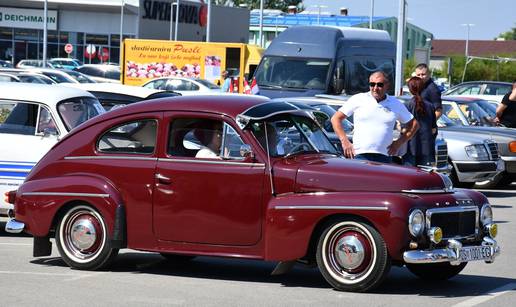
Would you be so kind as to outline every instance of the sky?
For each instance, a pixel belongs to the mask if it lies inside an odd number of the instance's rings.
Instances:
[[[408,22],[432,33],[435,39],[467,39],[467,27],[460,24],[475,24],[470,27],[469,40],[492,40],[501,33],[507,31],[516,26],[516,0],[406,0],[408,4],[407,14]],[[304,0],[303,3],[306,9],[317,11],[316,5],[320,5],[322,10],[338,15],[341,7],[347,7],[350,16],[370,16],[371,0]],[[374,0],[374,16],[398,17],[400,0]]]

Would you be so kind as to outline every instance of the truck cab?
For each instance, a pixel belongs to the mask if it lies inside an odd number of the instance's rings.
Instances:
[[[266,50],[254,76],[260,89],[260,94],[271,98],[299,96],[313,96],[317,94],[348,95],[368,91],[368,77],[373,71],[382,70],[394,81],[394,77],[396,46],[386,31],[357,28],[324,26],[299,26],[286,29],[276,38]]]

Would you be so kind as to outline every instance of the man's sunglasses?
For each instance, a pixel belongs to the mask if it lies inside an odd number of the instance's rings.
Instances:
[[[383,88],[384,87],[384,83],[382,82],[374,83],[376,82],[369,82],[369,86],[372,87],[376,86],[380,88]]]

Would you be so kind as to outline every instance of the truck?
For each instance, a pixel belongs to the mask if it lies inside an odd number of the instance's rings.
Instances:
[[[279,35],[269,46],[265,51],[254,76],[259,87],[259,94],[272,98],[300,96],[313,96],[318,94],[341,95],[351,95],[369,90],[368,83],[368,77],[373,71],[380,70],[384,71],[393,82],[395,68],[396,46],[386,31],[346,27],[322,26],[297,26],[288,28]],[[391,85],[390,94],[394,92]]]
[[[220,85],[222,81],[222,71],[227,70],[238,92],[243,92],[245,77],[253,74],[258,65],[264,49],[254,45],[239,43],[223,43],[179,41],[131,39],[124,39],[122,50],[121,84],[140,86],[152,79],[162,77],[171,77],[175,76],[206,79]]]

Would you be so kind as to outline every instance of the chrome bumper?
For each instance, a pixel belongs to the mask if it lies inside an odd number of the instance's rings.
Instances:
[[[10,219],[6,224],[5,229],[6,232],[13,233],[19,233],[23,231],[25,227],[25,224],[14,219]]]
[[[403,258],[406,263],[419,264],[450,262],[450,264],[455,265],[460,264],[460,257],[459,252],[463,245],[459,241],[452,239],[448,241],[448,245],[446,248],[429,250],[414,250],[403,252]],[[483,260],[487,263],[491,263],[494,262],[495,257],[500,254],[500,247],[498,246],[496,241],[488,237],[484,237],[481,246],[489,246],[491,249],[491,257]]]

